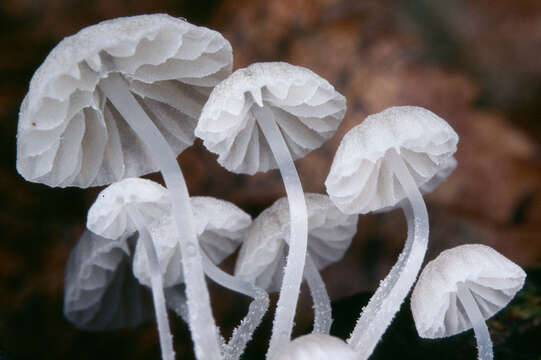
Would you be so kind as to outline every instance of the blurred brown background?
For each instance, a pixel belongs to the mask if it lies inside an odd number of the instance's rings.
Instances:
[[[433,259],[441,250],[463,243],[483,243],[491,246],[522,266],[532,270],[541,266],[541,162],[540,151],[541,123],[541,2],[535,0],[369,1],[347,0],[202,0],[192,1],[156,0],[152,1],[6,0],[0,1],[0,234],[0,359],[89,359],[102,358],[159,359],[157,337],[153,323],[134,330],[103,334],[80,333],[63,318],[62,305],[64,268],[67,256],[83,230],[86,212],[99,190],[55,189],[25,182],[15,171],[15,139],[18,108],[33,72],[58,41],[84,27],[109,18],[146,13],[165,12],[220,31],[233,44],[236,69],[257,61],[279,60],[306,66],[329,80],[348,100],[348,112],[334,139],[297,163],[306,192],[324,192],[324,180],[339,142],[345,132],[369,115],[392,105],[417,105],[429,108],[447,120],[459,133],[458,167],[446,183],[427,198],[431,223],[431,240],[427,259]],[[382,215],[361,216],[356,240],[343,261],[323,271],[332,299],[343,298],[364,291],[373,291],[395,261],[405,238],[405,225],[400,211]],[[216,196],[234,202],[255,216],[284,193],[278,171],[249,177],[227,173],[199,143],[179,157],[192,194]],[[217,321],[228,335],[247,309],[247,300],[211,285]],[[192,355],[187,330],[179,320],[172,321],[178,359],[189,359]],[[312,315],[310,299],[303,293],[297,322],[299,334],[309,329]],[[264,346],[269,326],[262,328],[251,351],[256,354]],[[351,314],[351,328],[360,309]]]

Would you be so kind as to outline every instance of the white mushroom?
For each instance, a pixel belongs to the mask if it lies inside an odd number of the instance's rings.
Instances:
[[[354,360],[358,359],[356,353],[350,346],[340,339],[336,337],[324,334],[310,334],[296,338],[281,350],[273,360],[327,360],[331,359],[350,360]]]
[[[151,300],[144,292],[131,270],[132,238],[128,239],[124,236],[115,241],[104,238],[87,230],[83,234],[71,252],[67,262],[66,271],[64,299],[64,313],[67,318],[80,329],[91,330],[111,330],[126,327],[136,326],[150,318],[152,314],[148,307]]]
[[[229,342],[224,347],[225,359],[238,359],[267,310],[269,303],[268,293],[251,283],[239,280],[223,272],[215,265],[221,262],[238,248],[251,222],[250,216],[233,204],[228,202],[210,197],[192,197],[191,201],[194,214],[196,232],[206,261],[204,263],[205,272],[216,282],[253,298],[248,315],[234,332]],[[184,276],[181,264],[182,260],[180,247],[178,246],[177,233],[173,220],[170,216],[166,216],[151,225],[150,234],[157,250],[169,305],[179,313],[182,317],[186,319],[183,295],[178,292],[178,286],[184,282]],[[151,285],[148,262],[145,247],[138,243],[134,258],[134,274],[141,283],[147,286]]]
[[[154,305],[162,352],[164,359],[174,359],[174,353],[171,333],[168,320],[159,257],[149,231],[151,224],[171,212],[171,204],[167,190],[160,185],[149,180],[137,178],[128,178],[109,186],[99,194],[97,199],[89,210],[87,220],[87,228],[91,231],[114,242],[122,242],[137,232],[138,236],[137,241],[142,243],[146,250],[148,261]]]
[[[282,346],[289,343],[304,265],[307,239],[307,219],[305,202],[301,184],[293,161],[318,147],[334,133],[343,118],[346,108],[346,101],[327,81],[305,68],[283,63],[256,63],[235,72],[214,88],[202,111],[195,133],[209,150],[219,155],[218,162],[232,172],[251,174],[279,167],[283,179],[290,207],[291,227],[291,243],[283,283],[278,303],[267,357],[271,357]]]
[[[507,305],[524,284],[526,274],[520,267],[490,247],[478,244],[459,246],[443,251],[440,255],[425,266],[413,291],[411,299],[411,308],[417,330],[420,336],[424,338],[439,338],[451,336],[473,328],[476,336],[478,347],[478,358],[484,360],[493,359],[492,344],[485,321]]]
[[[325,267],[340,260],[351,243],[357,228],[357,216],[351,216],[345,215],[338,210],[326,195],[306,193],[306,199],[308,218],[308,245],[304,275],[309,287],[314,303],[315,316],[313,333],[329,333],[332,322],[332,315],[330,302],[325,285],[319,273]],[[289,242],[290,226],[289,210],[286,198],[281,198],[270,207],[263,211],[253,222],[240,251],[235,270],[235,275],[245,280],[255,284],[271,292],[278,291],[283,277],[282,270],[285,262],[286,246]]]
[[[364,309],[348,341],[360,355],[362,359],[368,358],[391,321],[412,286],[421,267],[427,246],[429,229],[427,210],[419,188],[431,190],[453,166],[453,157],[458,140],[457,133],[442,119],[424,108],[404,106],[391,108],[367,117],[364,122],[350,130],[344,137],[336,153],[326,184],[328,194],[337,207],[349,214],[360,214],[391,209],[397,205],[401,206],[405,213],[408,225],[408,238],[398,260]]]
[[[164,14],[156,14],[113,19],[84,29],[60,42],[51,52],[32,78],[29,90],[21,106],[18,128],[17,155],[17,168],[20,174],[28,180],[54,186],[76,186],[83,187],[106,184],[125,178],[160,170],[171,193],[174,217],[180,233],[180,241],[184,251],[189,247],[196,249],[193,258],[182,261],[188,276],[187,283],[188,305],[192,308],[190,325],[198,359],[220,359],[220,351],[212,315],[199,252],[192,224],[192,218],[187,189],[176,159],[177,154],[193,142],[193,131],[196,120],[211,88],[231,72],[232,60],[231,46],[219,33]]]

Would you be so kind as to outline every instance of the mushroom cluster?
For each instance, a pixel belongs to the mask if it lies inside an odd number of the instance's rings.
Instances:
[[[17,170],[27,180],[55,187],[105,186],[88,212],[85,230],[72,251],[66,265],[64,315],[81,330],[111,330],[138,325],[155,316],[163,360],[176,358],[168,310],[181,317],[189,326],[197,360],[239,359],[269,307],[269,292],[279,292],[267,355],[267,360],[368,359],[415,282],[428,247],[429,219],[423,196],[438,187],[455,169],[458,136],[446,121],[425,108],[410,106],[393,107],[368,117],[343,137],[325,182],[327,194],[304,193],[294,161],[317,148],[334,135],[346,113],[346,100],[329,82],[308,69],[282,62],[256,63],[232,73],[232,47],[220,33],[165,14],[156,14],[113,19],[84,29],[58,43],[35,73],[20,109],[17,138]],[[441,338],[473,328],[479,345],[479,359],[492,359],[492,347],[485,320],[507,305],[524,283],[525,273],[516,265],[486,245],[467,245],[446,251],[424,268],[410,300],[415,323],[420,337]],[[332,322],[331,302],[320,271],[343,258],[356,234],[358,215],[402,209],[409,224],[404,248],[395,265],[362,311],[350,337],[345,341],[329,334]],[[198,136],[210,152],[218,154],[217,161],[230,172],[249,174],[279,169],[287,194],[253,219],[235,204],[209,197],[190,197],[177,157]],[[205,276],[223,287],[252,298],[248,311],[227,342],[221,335],[213,316]],[[307,283],[314,305],[313,333],[291,340],[296,308],[303,278]],[[234,275],[221,270],[220,262],[238,252]],[[140,176],[160,170],[166,187]]]

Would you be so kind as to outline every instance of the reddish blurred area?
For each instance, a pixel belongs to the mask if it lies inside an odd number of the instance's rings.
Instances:
[[[0,345],[21,358],[64,359],[116,358],[148,359],[160,357],[153,324],[137,330],[105,334],[81,334],[63,319],[62,308],[64,266],[69,253],[83,229],[87,210],[100,189],[54,189],[24,181],[15,171],[17,112],[33,72],[58,41],[86,26],[109,18],[162,11],[220,31],[233,45],[236,69],[257,61],[284,61],[308,67],[330,81],[348,100],[348,112],[336,135],[326,145],[296,162],[306,191],[325,193],[324,182],[336,148],[345,132],[371,114],[393,105],[417,105],[429,108],[450,122],[460,136],[457,169],[441,187],[427,197],[431,226],[428,261],[447,248],[466,243],[487,243],[523,267],[541,266],[541,162],[540,151],[541,123],[541,2],[534,0],[456,0],[441,2],[426,0],[399,1],[317,0],[242,0],[154,1],[4,0],[0,4],[0,180],[0,233]],[[334,300],[374,288],[392,266],[407,234],[401,212],[359,217],[359,232],[345,258],[322,273]],[[255,216],[284,193],[278,171],[248,176],[231,174],[217,164],[214,157],[199,142],[179,157],[192,195],[208,195],[230,200]],[[247,300],[211,285],[216,320],[229,333],[247,309]],[[187,328],[179,321],[174,323],[177,358],[192,357]],[[297,320],[299,332],[309,327],[312,315],[310,300],[304,290]],[[229,259],[225,266],[230,270],[235,259]]]

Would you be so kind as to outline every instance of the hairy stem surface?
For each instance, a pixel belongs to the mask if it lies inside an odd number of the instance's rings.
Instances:
[[[396,314],[415,281],[421,267],[427,247],[429,231],[428,215],[424,201],[413,178],[404,162],[394,149],[387,151],[387,165],[391,168],[405,192],[407,197],[408,203],[402,205],[405,213],[408,225],[408,237],[405,246],[396,263],[376,291],[363,311],[348,341],[359,354],[359,359],[367,359],[372,353],[376,345]]]

